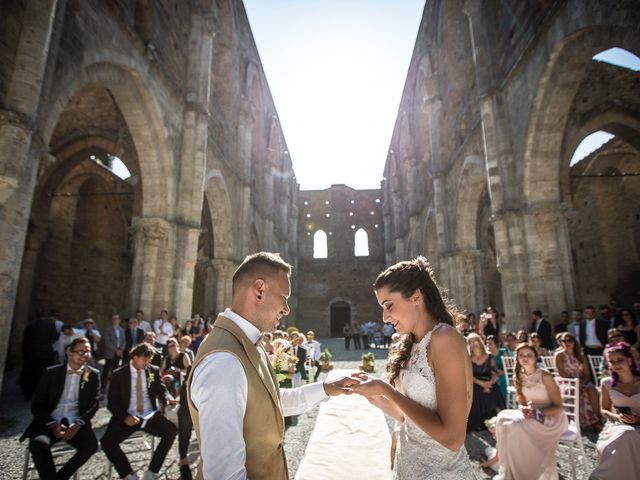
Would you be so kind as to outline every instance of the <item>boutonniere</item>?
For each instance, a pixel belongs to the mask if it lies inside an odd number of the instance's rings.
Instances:
[[[154,382],[155,376],[156,375],[152,372],[149,372],[147,377],[147,381],[149,384]]]
[[[83,389],[85,384],[88,382],[90,374],[90,370],[87,368],[85,368],[83,373],[81,377],[81,383],[80,388]]]

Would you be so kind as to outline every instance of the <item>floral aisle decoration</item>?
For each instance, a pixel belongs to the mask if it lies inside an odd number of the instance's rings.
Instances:
[[[333,369],[333,364],[332,366],[330,362],[333,356],[328,349],[329,348],[324,348],[324,349],[321,354],[320,353],[319,359],[321,363],[321,367],[322,371],[329,371]]]
[[[375,362],[376,360],[374,352],[364,352],[361,357],[361,364],[359,365],[359,369],[366,372],[375,372]]]

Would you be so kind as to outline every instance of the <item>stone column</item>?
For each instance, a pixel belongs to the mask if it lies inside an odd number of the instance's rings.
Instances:
[[[216,259],[211,262],[215,273],[216,285],[216,307],[220,312],[231,305],[232,295],[232,280],[233,274],[238,265],[234,262],[227,259]]]
[[[237,255],[243,257],[249,253],[250,231],[250,227],[249,223],[251,210],[251,162],[252,140],[252,130],[255,119],[253,111],[249,107],[245,106],[240,109],[238,129],[238,163],[241,168],[241,176],[242,182],[237,190],[238,198],[239,218],[239,222],[236,223],[238,244],[237,249]]]
[[[4,108],[0,112],[0,209],[2,216],[0,223],[0,276],[0,309],[3,313],[0,324],[0,387],[2,383],[9,337],[14,310],[28,221],[40,158],[47,150],[34,128],[49,51],[58,0],[31,0],[27,4],[13,69],[8,80]]]
[[[156,273],[159,259],[158,255],[161,244],[167,240],[170,228],[169,222],[160,218],[134,218],[132,224],[134,257],[132,270],[131,289],[131,305],[133,310],[142,309],[149,319],[153,319],[156,282]]]
[[[173,297],[171,303],[174,307],[175,314],[180,319],[184,319],[191,318],[191,314],[193,297],[193,286],[195,266],[197,259],[197,251],[200,229],[180,225],[177,227],[176,244],[176,251],[173,287],[172,291]]]

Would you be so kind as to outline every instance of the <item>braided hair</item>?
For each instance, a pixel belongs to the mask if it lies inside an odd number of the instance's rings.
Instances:
[[[407,300],[417,289],[421,291],[427,312],[439,323],[445,323],[454,326],[461,320],[462,316],[455,306],[449,302],[440,290],[433,278],[433,272],[426,258],[420,255],[416,259],[397,263],[391,266],[378,275],[374,284],[376,290],[387,287],[391,292],[398,292]],[[401,369],[405,368],[411,354],[412,347],[416,340],[412,332],[404,335],[393,345],[387,364],[387,377],[391,384],[395,384],[395,380],[398,376]]]
[[[519,357],[519,352],[524,349],[529,349],[533,351],[535,359],[538,355],[537,350],[530,344],[524,342],[519,344],[516,348],[515,353],[515,360],[513,382],[516,389],[517,394],[520,395],[522,394],[522,378],[524,370],[520,362]]]

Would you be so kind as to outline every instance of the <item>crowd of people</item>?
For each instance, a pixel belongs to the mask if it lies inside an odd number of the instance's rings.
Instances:
[[[597,310],[592,306],[561,312],[559,320],[553,326],[538,309],[531,313],[530,329],[513,332],[505,330],[505,317],[490,307],[482,312],[477,322],[474,314],[467,314],[456,327],[465,336],[473,371],[474,396],[467,426],[468,431],[489,429],[496,440],[496,451],[482,465],[499,470],[498,478],[557,478],[555,452],[561,437],[567,430],[567,420],[563,410],[561,392],[553,376],[577,379],[579,394],[579,421],[581,430],[598,433],[598,466],[589,478],[638,478],[640,474],[640,405],[635,395],[640,392],[640,356],[638,352],[640,336],[640,304],[636,303],[632,309],[602,304]],[[513,381],[517,409],[507,409],[507,377],[505,358],[513,360]],[[591,368],[588,357],[603,358],[599,368]]]
[[[582,429],[599,432],[597,447],[599,463],[591,478],[618,478],[621,456],[625,456],[625,474],[640,475],[640,354],[640,303],[629,309],[603,305],[596,311],[591,305],[572,312],[562,312],[554,326],[537,310],[531,313],[531,328],[512,332],[504,330],[505,318],[490,306],[476,318],[474,314],[463,315],[443,301],[424,258],[391,266],[376,281],[376,295],[383,310],[383,323],[369,322],[344,328],[345,349],[389,345],[388,379],[384,381],[359,373],[354,381],[340,380],[341,384],[323,383],[324,393],[314,393],[312,397],[358,392],[399,422],[392,439],[402,447],[393,453],[392,462],[399,478],[412,478],[442,462],[461,478],[472,477],[462,441],[467,432],[489,428],[496,438],[496,453],[482,465],[499,467],[498,478],[556,478],[555,450],[568,425],[562,404],[562,394],[553,376],[579,379],[579,419]],[[111,315],[110,325],[100,331],[90,311],[76,324],[63,323],[55,310],[31,323],[25,331],[23,372],[19,380],[26,398],[31,398],[34,418],[21,439],[29,438],[29,448],[41,478],[68,478],[98,450],[98,443],[90,422],[105,395],[111,418],[99,444],[121,478],[138,478],[120,444],[139,429],[160,438],[143,479],[155,479],[177,435],[182,479],[192,478],[187,453],[195,422],[204,422],[201,409],[208,405],[212,386],[193,375],[193,393],[187,390],[189,371],[199,365],[197,353],[215,323],[223,330],[236,323],[243,326],[243,319],[228,308],[217,320],[196,315],[182,324],[166,310],[160,311],[159,318],[149,323],[140,309],[123,324],[120,315]],[[318,381],[325,352],[312,331],[301,332],[292,327],[287,330],[280,320],[289,310],[285,304],[273,326],[259,324],[258,353],[263,351],[281,394]],[[74,456],[56,473],[49,447],[62,440],[77,448]],[[507,408],[508,385],[505,362],[512,358],[516,409]],[[605,355],[602,372],[593,372],[587,360],[589,355]],[[280,410],[285,417],[292,417],[312,404],[296,401],[295,407]],[[257,293],[252,305],[259,319],[263,293]],[[218,352],[214,338],[207,345],[204,356]],[[470,359],[470,368],[465,367],[464,354],[453,355],[460,346]],[[419,452],[429,446],[432,456],[424,460]],[[226,376],[233,364],[221,356]],[[441,389],[446,402],[436,402],[435,391]],[[450,333],[456,331],[465,338],[461,344]],[[459,411],[470,412],[461,424]],[[601,387],[597,389],[594,375],[601,376]],[[229,398],[229,413],[238,407]],[[200,371],[214,367],[202,361]],[[552,358],[551,368],[542,360]],[[217,389],[216,401],[224,402]]]

